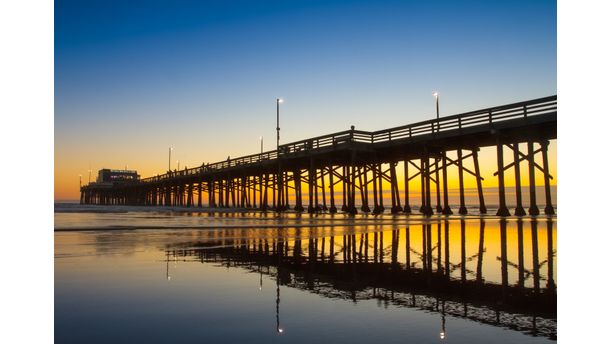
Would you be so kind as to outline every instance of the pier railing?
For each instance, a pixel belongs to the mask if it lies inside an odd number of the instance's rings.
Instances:
[[[222,170],[239,166],[266,163],[279,157],[295,155],[326,148],[340,147],[356,142],[375,144],[398,140],[405,140],[424,135],[438,135],[442,133],[477,126],[496,123],[511,120],[522,119],[557,111],[557,95],[478,110],[431,120],[423,121],[407,125],[371,132],[353,129],[311,138],[290,143],[279,146],[279,150],[269,151],[226,160],[179,171],[171,171],[162,175],[141,179],[141,182],[156,182],[178,177],[184,177]]]

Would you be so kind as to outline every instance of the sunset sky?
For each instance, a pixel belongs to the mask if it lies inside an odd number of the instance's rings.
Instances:
[[[93,181],[99,168],[136,168],[143,177],[165,172],[168,164],[168,146],[174,146],[172,163],[189,167],[259,152],[259,137],[263,135],[266,151],[275,147],[276,97],[284,98],[281,110],[281,143],[348,129],[377,130],[436,117],[432,90],[440,91],[441,116],[557,94],[557,66],[556,1],[377,1],[71,1],[55,0],[55,200],[78,199],[79,173],[86,183],[90,167]],[[495,185],[493,154],[485,148],[481,162],[486,185]],[[556,182],[556,141],[550,147],[551,168]]]

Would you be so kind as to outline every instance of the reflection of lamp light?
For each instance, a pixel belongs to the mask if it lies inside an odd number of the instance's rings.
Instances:
[[[279,306],[280,304],[280,273],[277,266],[276,283],[276,287],[277,285],[276,292],[276,329],[278,334],[282,334],[283,330],[280,326]]]
[[[442,330],[439,334],[440,338],[440,340],[444,340],[446,336],[445,329],[445,301],[442,301],[442,327],[441,331]]]
[[[169,257],[170,253],[168,252],[166,253],[167,259],[167,268],[166,273],[167,281],[170,281],[171,279],[171,277],[169,273]]]

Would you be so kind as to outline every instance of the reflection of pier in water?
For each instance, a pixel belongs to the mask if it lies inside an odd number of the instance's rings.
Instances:
[[[400,228],[370,230],[337,234],[297,229],[295,237],[290,237],[282,230],[251,235],[222,229],[221,238],[174,245],[166,249],[167,256],[176,259],[215,263],[228,267],[240,267],[261,275],[270,275],[279,284],[317,294],[325,297],[357,301],[375,299],[381,306],[396,305],[440,313],[443,328],[447,316],[460,317],[483,323],[556,339],[556,292],[554,262],[555,257],[554,220],[480,221],[444,221]],[[477,238],[477,252],[468,253],[466,242]]]

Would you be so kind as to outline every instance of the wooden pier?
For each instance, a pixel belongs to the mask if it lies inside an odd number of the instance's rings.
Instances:
[[[475,178],[478,192],[479,211],[482,215],[488,211],[484,199],[478,152],[480,148],[493,146],[497,148],[498,207],[495,213],[500,216],[511,216],[505,193],[505,172],[513,168],[516,185],[516,208],[512,211],[516,215],[537,215],[541,213],[536,203],[536,172],[544,175],[545,203],[544,214],[554,215],[551,192],[548,153],[549,140],[556,139],[557,113],[557,95],[548,97],[494,107],[372,132],[353,129],[281,145],[277,150],[255,154],[147,178],[132,182],[112,185],[93,183],[81,187],[81,200],[82,204],[252,208],[280,211],[288,210],[335,213],[339,211],[351,214],[360,212],[379,214],[388,209],[392,213],[410,213],[409,194],[409,181],[418,177],[421,187],[420,213],[427,215],[436,213],[451,214],[448,189],[449,167],[457,167],[459,183],[459,214],[466,214],[464,178]],[[520,177],[520,163],[527,164],[529,177],[529,203],[524,205]],[[512,162],[506,164],[503,154],[505,146],[513,151]],[[389,199],[382,194],[389,191],[382,186],[390,185],[390,204],[383,204]],[[398,169],[403,169],[403,182],[398,179]],[[521,151],[520,144],[527,145],[527,152]],[[535,161],[539,154],[543,160],[541,165]],[[451,152],[456,154],[456,159],[448,157]],[[472,160],[471,168],[464,166]]]

